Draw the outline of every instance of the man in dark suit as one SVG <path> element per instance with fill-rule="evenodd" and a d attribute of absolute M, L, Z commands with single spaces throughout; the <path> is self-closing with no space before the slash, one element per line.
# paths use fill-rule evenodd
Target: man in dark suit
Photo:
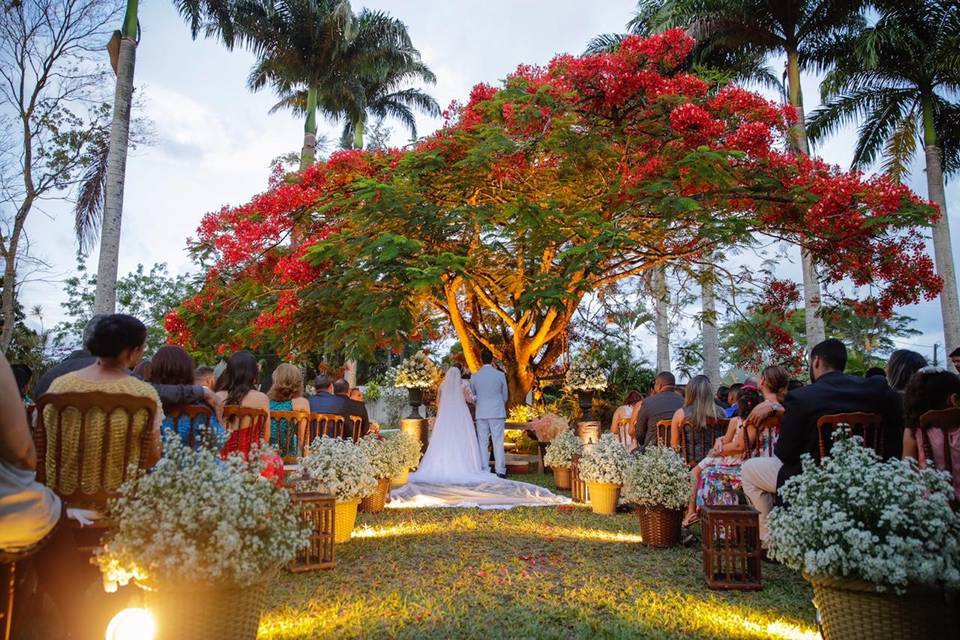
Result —
<path fill-rule="evenodd" d="M 360 438 L 369 432 L 369 419 L 366 404 L 360 401 L 354 400 L 349 397 L 350 389 L 350 385 L 348 381 L 344 379 L 340 379 L 334 382 L 334 394 L 344 398 L 345 402 L 345 407 L 349 416 L 359 416 L 362 420 Z"/>
<path fill-rule="evenodd" d="M 824 415 L 862 411 L 880 414 L 884 419 L 883 441 L 885 458 L 900 457 L 904 424 L 902 401 L 899 394 L 891 389 L 882 377 L 866 378 L 844 374 L 848 354 L 843 343 L 835 339 L 829 339 L 815 346 L 811 352 L 809 364 L 811 384 L 791 391 L 784 400 L 783 407 L 773 406 L 773 411 L 783 410 L 780 436 L 775 447 L 775 457 L 752 458 L 744 462 L 742 469 L 743 489 L 751 503 L 760 513 L 760 536 L 765 542 L 767 535 L 767 516 L 772 507 L 777 491 L 787 479 L 802 472 L 801 457 L 806 453 L 819 462 L 817 422 Z"/>
<path fill-rule="evenodd" d="M 334 393 L 334 385 L 332 379 L 327 374 L 318 374 L 315 379 L 315 394 L 307 398 L 311 413 L 323 413 L 343 416 L 348 422 L 345 430 L 352 438 L 352 430 L 349 424 L 349 411 L 346 403 L 347 399 Z"/>
<path fill-rule="evenodd" d="M 676 380 L 674 375 L 668 371 L 657 373 L 651 395 L 643 401 L 634 427 L 636 433 L 630 434 L 635 436 L 639 445 L 645 449 L 656 445 L 656 423 L 661 420 L 668 420 L 672 418 L 677 409 L 681 408 L 684 402 L 682 397 L 675 391 Z"/>

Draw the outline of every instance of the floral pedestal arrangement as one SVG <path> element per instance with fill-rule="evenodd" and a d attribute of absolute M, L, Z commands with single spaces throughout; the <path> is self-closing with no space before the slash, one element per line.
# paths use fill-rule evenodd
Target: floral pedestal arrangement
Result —
<path fill-rule="evenodd" d="M 643 543 L 660 549 L 671 547 L 679 543 L 681 527 L 681 510 L 687 504 L 690 492 L 689 469 L 677 453 L 672 449 L 652 447 L 636 458 L 633 464 L 625 475 L 624 500 L 636 506 Z"/>
<path fill-rule="evenodd" d="M 410 419 L 420 419 L 419 407 L 423 402 L 423 395 L 424 389 L 435 388 L 439 378 L 439 372 L 436 366 L 424 352 L 418 351 L 403 361 L 398 368 L 395 381 L 395 385 L 399 388 L 404 388 L 408 389 L 411 410 Z"/>
<path fill-rule="evenodd" d="M 605 433 L 595 445 L 585 447 L 579 465 L 579 474 L 581 479 L 586 482 L 592 508 L 594 513 L 608 515 L 615 513 L 622 485 L 633 459 L 614 435 Z"/>
<path fill-rule="evenodd" d="M 543 459 L 544 465 L 552 468 L 557 490 L 570 490 L 572 486 L 572 477 L 571 468 L 574 456 L 581 455 L 583 448 L 579 439 L 571 430 L 567 429 L 556 434 L 546 449 Z"/>
<path fill-rule="evenodd" d="M 881 460 L 872 450 L 861 445 L 861 439 L 838 430 L 829 456 L 819 464 L 805 456 L 802 473 L 787 480 L 780 491 L 785 506 L 777 507 L 769 514 L 769 555 L 799 571 L 811 582 L 826 640 L 866 639 L 949 638 L 949 613 L 943 591 L 960 588 L 960 516 L 950 505 L 954 492 L 948 475 L 931 469 L 918 469 L 914 460 Z"/>
<path fill-rule="evenodd" d="M 592 420 L 592 410 L 594 394 L 605 389 L 607 385 L 607 379 L 606 375 L 599 365 L 595 358 L 587 354 L 581 354 L 572 361 L 566 375 L 565 382 L 568 389 L 576 392 L 582 417 L 586 421 Z"/>
<path fill-rule="evenodd" d="M 353 530 L 355 526 L 360 499 L 354 497 L 354 499 L 343 501 L 337 501 L 335 509 L 335 524 L 334 543 L 339 544 L 347 542 L 351 539 Z"/>

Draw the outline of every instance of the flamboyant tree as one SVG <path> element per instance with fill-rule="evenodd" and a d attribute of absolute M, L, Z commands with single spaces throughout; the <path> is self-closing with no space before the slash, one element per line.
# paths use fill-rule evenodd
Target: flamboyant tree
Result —
<path fill-rule="evenodd" d="M 624 279 L 670 263 L 695 266 L 716 250 L 752 243 L 762 236 L 783 238 L 826 258 L 825 279 L 872 286 L 873 308 L 879 313 L 936 293 L 941 285 L 923 248 L 918 226 L 928 224 L 934 211 L 904 188 L 881 177 L 867 179 L 787 151 L 787 135 L 795 119 L 794 110 L 733 86 L 712 93 L 703 80 L 677 69 L 694 42 L 680 29 L 649 38 L 627 37 L 615 53 L 556 57 L 547 68 L 522 66 L 498 88 L 476 85 L 467 104 L 449 109 L 445 127 L 407 151 L 344 151 L 291 177 L 276 175 L 269 190 L 241 207 L 228 207 L 204 217 L 193 251 L 207 271 L 204 287 L 166 319 L 171 339 L 197 351 L 227 351 L 270 339 L 292 354 L 324 349 L 362 353 L 387 344 L 401 344 L 442 317 L 460 340 L 468 366 L 478 368 L 480 349 L 489 348 L 506 367 L 512 403 L 522 399 L 539 373 L 547 370 L 565 350 L 568 324 L 584 296 Z M 301 240 L 292 248 L 288 238 L 295 227 Z"/>

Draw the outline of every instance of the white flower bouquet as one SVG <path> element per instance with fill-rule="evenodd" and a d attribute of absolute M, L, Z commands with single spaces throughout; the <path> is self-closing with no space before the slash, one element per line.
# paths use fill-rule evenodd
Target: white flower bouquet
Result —
<path fill-rule="evenodd" d="M 583 450 L 583 446 L 579 438 L 572 430 L 568 429 L 559 433 L 545 450 L 543 465 L 553 468 L 568 468 L 572 466 L 572 456 L 582 454 Z"/>
<path fill-rule="evenodd" d="M 627 502 L 646 507 L 662 507 L 672 510 L 681 509 L 687 504 L 690 493 L 690 469 L 673 449 L 665 447 L 650 447 L 637 457 L 626 473 L 624 480 L 623 498 Z"/>
<path fill-rule="evenodd" d="M 367 457 L 374 469 L 374 476 L 378 479 L 394 477 L 405 469 L 405 453 L 398 438 L 387 438 L 377 433 L 370 433 L 361 439 L 358 444 L 361 450 Z"/>
<path fill-rule="evenodd" d="M 364 452 L 359 446 L 348 440 L 324 437 L 315 439 L 308 447 L 308 455 L 301 459 L 299 472 L 294 475 L 293 480 L 300 491 L 317 492 L 335 496 L 338 501 L 348 501 L 365 497 L 371 495 L 377 487 L 376 470 Z"/>
<path fill-rule="evenodd" d="M 417 467 L 422 456 L 421 441 L 409 433 L 405 432 L 399 432 L 391 438 L 395 443 L 401 453 L 400 458 L 402 461 L 403 469 L 412 469 Z"/>
<path fill-rule="evenodd" d="M 436 366 L 424 352 L 418 351 L 403 361 L 397 370 L 394 385 L 401 388 L 426 389 L 436 385 L 439 377 L 439 372 Z"/>
<path fill-rule="evenodd" d="M 95 559 L 103 574 L 105 587 L 111 591 L 133 579 L 149 584 L 178 583 L 249 586 L 259 581 L 273 569 L 291 560 L 298 549 L 306 545 L 309 532 L 301 528 L 298 516 L 287 492 L 261 476 L 263 455 L 251 454 L 247 463 L 238 454 L 222 461 L 213 453 L 202 448 L 195 451 L 183 445 L 175 434 L 165 439 L 163 455 L 151 472 L 132 477 L 119 488 L 119 495 L 108 503 L 109 514 L 115 525 L 108 530 Z"/>
<path fill-rule="evenodd" d="M 567 388 L 576 391 L 595 391 L 604 390 L 607 386 L 607 379 L 606 375 L 597 362 L 592 356 L 582 354 L 573 359 L 567 372 L 565 380 Z"/>
<path fill-rule="evenodd" d="M 913 584 L 942 585 L 952 589 L 960 586 L 960 515 L 949 507 L 953 489 L 946 473 L 930 469 L 918 470 L 914 461 L 882 460 L 870 449 L 860 445 L 859 438 L 841 437 L 834 442 L 830 455 L 818 464 L 808 457 L 803 460 L 803 473 L 788 480 L 780 490 L 785 506 L 775 508 L 770 515 L 769 554 L 786 565 L 812 576 L 850 577 L 874 583 L 879 591 L 892 587 L 898 594 Z"/>
<path fill-rule="evenodd" d="M 628 470 L 634 461 L 615 435 L 608 433 L 602 435 L 596 444 L 585 447 L 580 463 L 580 479 L 587 482 L 605 483 L 622 485 Z"/>
<path fill-rule="evenodd" d="M 538 441 L 544 443 L 551 442 L 561 434 L 569 429 L 569 424 L 567 419 L 552 413 L 547 413 L 531 421 L 530 427 L 536 433 Z"/>

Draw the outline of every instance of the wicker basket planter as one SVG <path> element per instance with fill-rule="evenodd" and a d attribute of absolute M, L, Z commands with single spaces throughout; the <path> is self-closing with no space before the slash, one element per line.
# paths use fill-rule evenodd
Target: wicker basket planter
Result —
<path fill-rule="evenodd" d="M 587 484 L 590 502 L 592 510 L 595 514 L 608 515 L 615 514 L 622 486 L 618 484 L 593 482 L 588 481 Z"/>
<path fill-rule="evenodd" d="M 335 525 L 334 542 L 338 544 L 348 542 L 351 538 L 353 529 L 355 525 L 360 498 L 347 501 L 337 501 L 335 508 Z"/>
<path fill-rule="evenodd" d="M 668 509 L 661 507 L 650 507 L 638 506 L 637 511 L 643 543 L 651 546 L 661 548 L 673 547 L 679 543 L 681 528 L 681 511 Z"/>
<path fill-rule="evenodd" d="M 360 510 L 366 513 L 379 513 L 384 510 L 387 496 L 391 486 L 391 480 L 388 478 L 379 478 L 377 488 L 374 493 L 362 499 L 360 505 Z"/>
<path fill-rule="evenodd" d="M 572 485 L 571 469 L 568 467 L 554 467 L 553 472 L 556 488 L 559 490 L 570 490 Z"/>
<path fill-rule="evenodd" d="M 255 640 L 257 633 L 268 579 L 251 586 L 178 584 L 166 585 L 150 585 L 138 584 L 145 592 L 145 607 L 153 613 L 156 622 L 156 640 L 181 640 L 186 637 L 195 640 Z"/>
<path fill-rule="evenodd" d="M 811 575 L 804 573 L 804 577 L 813 585 L 814 603 L 819 611 L 824 640 L 872 639 L 895 640 L 905 640 L 949 637 L 948 621 L 949 617 L 943 591 L 932 587 L 913 587 L 901 596 L 889 590 L 878 594 L 874 585 L 858 579 Z"/>
<path fill-rule="evenodd" d="M 407 484 L 410 471 L 406 468 L 404 471 L 390 479 L 390 488 L 398 488 L 403 486 Z"/>

